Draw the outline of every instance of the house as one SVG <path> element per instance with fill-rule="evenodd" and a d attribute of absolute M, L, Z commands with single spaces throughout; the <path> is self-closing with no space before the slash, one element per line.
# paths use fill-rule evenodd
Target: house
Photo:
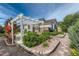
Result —
<path fill-rule="evenodd" d="M 57 29 L 57 23 L 56 19 L 50 19 L 48 20 L 42 20 L 43 22 L 40 26 L 40 30 L 41 32 L 48 31 L 53 31 Z"/>
<path fill-rule="evenodd" d="M 49 31 L 50 30 L 51 31 L 56 30 L 57 26 L 57 22 L 56 19 L 45 20 L 44 18 L 38 19 L 32 19 L 31 17 L 27 17 L 22 14 L 19 15 L 13 19 L 16 21 L 16 22 L 19 27 L 20 25 L 21 31 L 27 30 L 28 31 L 34 32 L 41 33 L 45 31 Z"/>

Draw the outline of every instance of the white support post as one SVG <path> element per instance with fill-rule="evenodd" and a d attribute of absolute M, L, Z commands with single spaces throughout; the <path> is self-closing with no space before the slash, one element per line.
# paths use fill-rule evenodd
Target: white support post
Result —
<path fill-rule="evenodd" d="M 23 29 L 22 22 L 20 22 L 20 26 L 21 36 L 21 41 L 23 37 Z"/>
<path fill-rule="evenodd" d="M 14 34 L 13 27 L 13 21 L 11 22 L 11 26 L 12 32 L 11 30 L 12 40 L 12 46 L 14 43 L 14 37 L 13 32 Z"/>
<path fill-rule="evenodd" d="M 21 15 L 20 20 L 20 25 L 21 37 L 21 41 L 23 38 L 23 34 L 24 36 L 23 31 L 23 20 L 22 16 L 24 15 Z"/>

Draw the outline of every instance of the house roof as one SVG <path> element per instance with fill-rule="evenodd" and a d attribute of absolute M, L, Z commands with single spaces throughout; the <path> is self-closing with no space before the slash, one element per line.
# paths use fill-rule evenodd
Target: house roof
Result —
<path fill-rule="evenodd" d="M 47 20 L 43 23 L 46 25 L 50 24 L 57 23 L 56 19 L 49 19 L 51 20 Z"/>

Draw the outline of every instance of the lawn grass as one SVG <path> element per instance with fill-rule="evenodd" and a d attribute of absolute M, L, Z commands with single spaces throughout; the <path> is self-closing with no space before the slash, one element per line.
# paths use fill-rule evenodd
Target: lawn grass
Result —
<path fill-rule="evenodd" d="M 0 33 L 0 37 L 4 36 L 4 33 Z"/>

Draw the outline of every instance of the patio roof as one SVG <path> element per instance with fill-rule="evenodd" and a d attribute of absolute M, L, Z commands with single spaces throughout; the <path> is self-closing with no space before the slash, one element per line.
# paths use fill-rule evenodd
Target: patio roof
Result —
<path fill-rule="evenodd" d="M 16 21 L 17 25 L 18 24 L 21 22 L 24 24 L 38 24 L 42 22 L 38 20 L 37 22 L 37 19 L 33 20 L 33 19 L 29 17 L 23 16 L 23 14 L 21 14 L 19 15 L 11 21 Z"/>

